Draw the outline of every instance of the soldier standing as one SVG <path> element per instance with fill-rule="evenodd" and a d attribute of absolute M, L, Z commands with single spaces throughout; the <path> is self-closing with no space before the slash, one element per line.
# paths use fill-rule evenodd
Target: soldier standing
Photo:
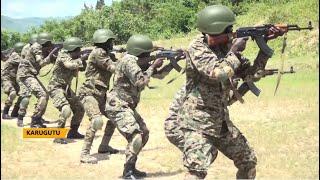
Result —
<path fill-rule="evenodd" d="M 48 64 L 52 61 L 50 56 L 44 57 L 49 49 L 52 49 L 52 38 L 51 34 L 45 33 L 40 33 L 37 38 L 37 42 L 33 43 L 30 48 L 23 52 L 24 59 L 22 59 L 19 65 L 17 73 L 17 80 L 21 86 L 21 91 L 19 95 L 22 97 L 18 114 L 18 126 L 23 127 L 23 119 L 26 113 L 26 110 L 28 106 L 31 93 L 35 95 L 38 100 L 36 105 L 35 110 L 32 116 L 32 119 L 30 127 L 47 127 L 43 123 L 42 116 L 45 112 L 47 106 L 48 96 L 46 89 L 37 77 L 41 68 Z"/>
<path fill-rule="evenodd" d="M 149 132 L 143 119 L 136 110 L 136 108 L 140 100 L 140 93 L 148 83 L 155 69 L 162 66 L 163 60 L 161 59 L 156 59 L 155 61 L 147 70 L 143 71 L 138 64 L 139 59 L 143 59 L 150 58 L 150 53 L 153 49 L 152 41 L 146 36 L 140 35 L 135 35 L 130 37 L 127 43 L 127 53 L 117 64 L 115 72 L 114 85 L 111 91 L 107 94 L 106 109 L 107 117 L 116 124 L 117 128 L 122 135 L 127 139 L 128 143 L 125 153 L 126 155 L 126 161 L 124 165 L 123 178 L 133 179 L 146 176 L 146 173 L 136 169 L 137 156 L 148 140 Z"/>
<path fill-rule="evenodd" d="M 52 98 L 54 106 L 60 111 L 58 122 L 58 128 L 64 128 L 67 120 L 72 114 L 70 129 L 68 133 L 67 138 L 74 139 L 81 139 L 85 137 L 77 131 L 84 115 L 84 108 L 79 99 L 71 88 L 71 84 L 73 77 L 77 76 L 79 70 L 84 71 L 85 69 L 87 56 L 81 56 L 81 52 L 80 48 L 83 46 L 82 40 L 76 37 L 72 37 L 65 40 L 63 44 L 63 49 L 59 53 L 55 63 L 52 76 L 49 82 L 48 89 L 51 98 Z M 63 138 L 54 139 L 54 143 L 67 144 L 67 141 Z"/>
<path fill-rule="evenodd" d="M 93 50 L 90 54 L 88 60 L 88 64 L 85 75 L 86 79 L 85 81 L 79 90 L 79 95 L 84 107 L 86 113 L 89 117 L 90 123 L 85 135 L 84 143 L 81 154 L 80 161 L 83 163 L 97 163 L 97 159 L 90 155 L 90 151 L 96 131 L 102 128 L 103 124 L 103 116 L 106 116 L 105 111 L 106 93 L 109 88 L 110 79 L 115 70 L 116 62 L 115 55 L 111 53 L 113 46 L 113 42 L 116 37 L 112 31 L 105 29 L 100 29 L 95 31 L 93 35 L 93 40 L 95 48 Z M 98 153 L 108 153 L 113 154 L 119 152 L 118 150 L 114 149 L 108 145 L 113 133 L 115 129 L 115 125 L 109 120 L 106 125 L 104 134 L 101 145 L 99 146 Z"/>
<path fill-rule="evenodd" d="M 11 113 L 11 116 L 8 115 L 9 110 L 13 103 L 13 102 L 17 95 L 20 89 L 18 84 L 16 80 L 16 76 L 19 64 L 21 60 L 21 51 L 25 43 L 19 42 L 14 45 L 14 52 L 12 52 L 9 58 L 4 64 L 3 70 L 1 72 L 1 83 L 4 93 L 8 95 L 6 102 L 5 100 L 5 105 L 2 114 L 2 119 L 12 119 L 13 117 L 17 117 L 18 112 L 20 103 L 22 99 L 21 97 L 18 97 L 18 99 L 14 106 L 14 107 Z"/>
<path fill-rule="evenodd" d="M 234 162 L 238 170 L 236 177 L 242 179 L 250 179 L 255 178 L 256 172 L 255 168 L 257 161 L 256 155 L 244 136 L 239 130 L 230 120 L 227 107 L 232 83 L 229 79 L 242 67 L 243 59 L 240 52 L 245 49 L 246 39 L 237 39 L 229 49 L 227 45 L 216 45 L 214 39 L 218 35 L 232 32 L 232 26 L 235 21 L 235 16 L 229 8 L 219 5 L 207 7 L 199 13 L 197 21 L 197 29 L 204 34 L 192 42 L 188 50 L 189 57 L 187 59 L 186 77 L 187 81 L 186 87 L 187 97 L 178 115 L 182 120 L 182 128 L 184 135 L 184 156 L 183 160 L 184 166 L 188 168 L 186 179 L 192 178 L 201 179 L 206 177 L 208 168 L 213 161 L 212 148 L 216 148 Z M 266 60 L 267 55 L 261 55 L 261 50 L 258 56 L 261 62 Z M 280 31 L 274 30 L 275 36 Z"/>

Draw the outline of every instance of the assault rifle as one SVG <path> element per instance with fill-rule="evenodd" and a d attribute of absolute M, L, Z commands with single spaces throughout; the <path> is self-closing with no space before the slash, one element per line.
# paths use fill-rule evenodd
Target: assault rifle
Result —
<path fill-rule="evenodd" d="M 269 76 L 272 75 L 277 74 L 279 73 L 279 69 L 264 69 L 266 70 L 262 70 L 260 73 L 258 70 L 257 74 L 258 76 L 263 77 Z M 280 71 L 281 74 L 288 74 L 295 73 L 295 72 L 292 66 L 291 66 L 289 71 L 282 71 L 282 72 Z"/>
<path fill-rule="evenodd" d="M 214 42 L 216 45 L 225 44 L 232 38 L 236 38 L 251 37 L 253 41 L 254 40 L 255 40 L 258 46 L 267 56 L 271 57 L 273 54 L 273 50 L 267 45 L 266 40 L 267 36 L 272 34 L 272 33 L 269 28 L 276 27 L 282 30 L 286 33 L 289 31 L 291 31 L 312 30 L 313 29 L 312 25 L 310 21 L 307 27 L 299 27 L 299 26 L 295 24 L 291 25 L 281 24 L 266 24 L 261 26 L 251 27 L 242 27 L 238 29 L 234 32 L 232 33 L 224 34 L 217 36 L 214 37 Z"/>
<path fill-rule="evenodd" d="M 257 96 L 259 96 L 259 95 L 261 91 L 252 83 L 254 82 L 245 82 L 247 83 L 242 83 L 240 87 L 238 88 L 238 92 L 243 96 L 244 94 L 250 90 L 251 92 Z M 264 77 L 272 75 L 277 74 L 279 73 L 279 70 L 277 69 L 264 69 L 266 70 L 258 71 L 256 74 L 256 76 L 260 77 Z M 290 74 L 295 73 L 295 72 L 292 66 L 291 66 L 289 71 L 280 71 L 280 75 L 281 74 Z"/>
<path fill-rule="evenodd" d="M 165 58 L 169 60 L 173 68 L 178 72 L 180 72 L 182 69 L 177 63 L 179 60 L 184 59 L 186 58 L 185 53 L 182 49 L 173 50 L 172 48 L 170 49 L 166 49 L 162 47 L 155 47 L 154 50 L 158 51 L 154 57 L 156 58 L 154 59 L 161 58 Z"/>

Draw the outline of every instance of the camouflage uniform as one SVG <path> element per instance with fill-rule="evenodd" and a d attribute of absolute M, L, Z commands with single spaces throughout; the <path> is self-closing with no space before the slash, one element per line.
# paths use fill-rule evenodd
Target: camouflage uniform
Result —
<path fill-rule="evenodd" d="M 59 53 L 55 63 L 55 67 L 54 67 L 52 76 L 49 82 L 48 88 L 49 94 L 53 101 L 54 106 L 60 111 L 58 122 L 58 128 L 64 128 L 67 120 L 71 115 L 73 113 L 72 119 L 71 120 L 70 131 L 77 131 L 84 115 L 84 109 L 79 99 L 71 88 L 71 84 L 73 77 L 76 77 L 80 68 L 83 68 L 82 59 L 72 59 L 69 54 L 65 50 L 61 50 Z"/>
<path fill-rule="evenodd" d="M 85 75 L 86 79 L 85 81 L 79 90 L 79 95 L 82 103 L 91 123 L 86 132 L 82 154 L 88 154 L 93 141 L 94 136 L 97 130 L 102 127 L 96 127 L 97 123 L 102 122 L 102 115 L 106 116 L 105 111 L 106 93 L 109 88 L 109 82 L 111 77 L 114 72 L 116 63 L 116 59 L 113 53 L 108 52 L 101 48 L 96 47 L 90 54 L 88 60 L 88 64 Z M 115 125 L 110 121 L 108 121 L 105 129 L 105 133 L 100 147 L 98 149 L 102 149 L 104 145 L 108 146 L 111 137 L 115 129 Z"/>
<path fill-rule="evenodd" d="M 182 129 L 184 133 L 185 142 L 184 147 L 184 166 L 188 168 L 190 173 L 193 173 L 202 178 L 206 176 L 207 170 L 212 162 L 214 157 L 210 154 L 213 148 L 217 148 L 221 152 L 229 158 L 233 160 L 235 165 L 238 169 L 237 178 L 250 178 L 255 177 L 255 168 L 257 161 L 254 151 L 249 145 L 246 139 L 238 129 L 230 120 L 227 107 L 230 93 L 231 86 L 225 73 L 229 73 L 238 67 L 241 63 L 233 53 L 226 53 L 226 49 L 218 48 L 210 49 L 205 42 L 204 37 L 200 37 L 191 43 L 188 51 L 190 56 L 187 60 L 187 67 L 186 71 L 187 81 L 186 90 L 188 94 L 186 100 L 178 114 L 182 119 Z"/>
<path fill-rule="evenodd" d="M 16 76 L 18 67 L 21 60 L 21 58 L 19 54 L 15 52 L 13 52 L 10 56 L 8 60 L 4 63 L 3 68 L 3 70 L 1 72 L 1 83 L 2 89 L 4 92 L 4 93 L 8 95 L 8 97 L 5 102 L 5 107 L 8 107 L 7 110 L 12 106 L 14 100 L 20 89 L 18 84 L 16 80 Z M 21 98 L 19 97 L 15 105 L 14 109 L 19 109 L 19 105 L 21 101 Z"/>
<path fill-rule="evenodd" d="M 120 133 L 127 139 L 128 143 L 125 154 L 126 154 L 126 163 L 130 163 L 135 164 L 138 155 L 143 146 L 147 143 L 149 136 L 149 131 L 144 121 L 135 109 L 140 101 L 140 94 L 141 92 L 147 84 L 150 78 L 154 71 L 152 67 L 148 68 L 144 73 L 140 68 L 137 63 L 138 57 L 128 54 L 126 54 L 119 62 L 116 68 L 114 80 L 114 86 L 110 92 L 107 96 L 106 106 L 105 110 L 108 118 L 115 123 Z"/>
<path fill-rule="evenodd" d="M 182 151 L 183 151 L 184 143 L 184 137 L 182 129 L 181 131 L 181 126 L 180 119 L 178 119 L 178 114 L 179 110 L 183 104 L 184 100 L 185 102 L 186 94 L 185 89 L 185 85 L 183 85 L 175 95 L 174 98 L 174 100 L 171 104 L 169 108 L 169 115 L 165 121 L 164 124 L 164 128 L 166 136 L 171 143 L 173 144 Z"/>
<path fill-rule="evenodd" d="M 21 91 L 19 95 L 23 97 L 22 104 L 20 104 L 19 116 L 23 118 L 25 116 L 27 107 L 29 102 L 29 99 L 31 95 L 30 93 L 34 94 L 38 100 L 32 117 L 41 118 L 45 111 L 47 106 L 48 96 L 46 89 L 37 77 L 41 68 L 52 61 L 48 58 L 44 58 L 43 56 L 41 44 L 35 43 L 29 47 L 31 48 L 25 48 L 24 46 L 25 51 L 21 54 L 26 57 L 20 62 L 17 73 L 17 80 L 21 86 Z"/>

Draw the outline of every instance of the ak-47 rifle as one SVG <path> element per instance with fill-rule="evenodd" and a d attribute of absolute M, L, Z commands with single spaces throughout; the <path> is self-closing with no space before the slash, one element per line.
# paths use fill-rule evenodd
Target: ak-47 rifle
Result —
<path fill-rule="evenodd" d="M 271 24 L 267 24 L 262 26 L 252 27 L 244 27 L 237 29 L 235 33 L 228 34 L 224 34 L 220 36 L 215 37 L 215 43 L 217 44 L 221 43 L 225 43 L 230 40 L 229 39 L 230 37 L 237 38 L 246 37 L 250 37 L 254 40 L 255 40 L 257 44 L 260 49 L 266 56 L 270 58 L 273 54 L 273 50 L 267 45 L 267 40 L 268 36 L 273 35 L 273 34 L 270 29 L 273 27 L 276 27 L 280 29 L 285 33 L 289 31 L 291 31 L 312 30 L 313 28 L 311 23 L 310 21 L 307 27 L 300 27 L 296 24 L 292 25 L 277 24 L 275 25 Z M 244 90 L 242 89 L 247 88 L 249 89 L 244 91 L 246 92 L 249 90 L 258 97 L 261 91 L 254 83 L 250 78 L 246 78 L 245 80 L 244 78 L 244 82 L 239 88 L 239 92 Z M 286 36 L 285 36 L 283 45 L 282 50 L 282 55 L 284 52 L 284 50 L 286 46 Z M 277 74 L 281 76 L 282 72 Z M 279 85 L 279 79 L 278 81 L 277 85 L 278 83 Z"/>
<path fill-rule="evenodd" d="M 251 27 L 242 27 L 238 29 L 234 32 L 232 33 L 224 34 L 217 36 L 214 37 L 214 44 L 217 45 L 224 44 L 228 43 L 230 39 L 237 38 L 250 37 L 254 40 L 255 40 L 259 48 L 270 58 L 273 54 L 273 50 L 268 46 L 266 42 L 266 38 L 273 33 L 269 30 L 273 27 L 276 27 L 280 29 L 286 33 L 289 31 L 291 31 L 312 30 L 313 29 L 312 25 L 310 21 L 307 27 L 299 27 L 299 26 L 295 24 L 291 25 L 281 24 L 266 24 L 261 26 Z"/>
<path fill-rule="evenodd" d="M 263 70 L 260 72 L 259 70 L 257 73 L 258 76 L 263 77 L 269 76 L 272 75 L 277 74 L 279 73 L 279 69 L 267 69 Z M 295 73 L 295 72 L 292 66 L 291 66 L 289 71 L 282 71 L 282 72 L 280 71 L 281 74 L 288 74 Z"/>
<path fill-rule="evenodd" d="M 171 48 L 170 49 L 166 49 L 163 47 L 155 46 L 153 49 L 153 51 L 157 51 L 150 59 L 151 61 L 138 62 L 138 63 L 143 70 L 146 70 L 151 64 L 155 59 L 159 58 L 168 59 L 173 68 L 177 71 L 179 72 L 183 69 L 176 63 L 180 60 L 186 58 L 184 50 L 180 49 L 177 49 L 175 50 Z M 114 48 L 113 50 L 121 53 L 127 51 L 123 48 Z"/>
<path fill-rule="evenodd" d="M 182 69 L 177 63 L 179 60 L 184 59 L 186 58 L 184 50 L 180 49 L 173 50 L 172 48 L 170 49 L 166 49 L 162 47 L 155 47 L 154 50 L 158 51 L 154 57 L 156 58 L 154 59 L 161 58 L 165 58 L 169 60 L 173 68 L 178 72 L 180 72 Z"/>
<path fill-rule="evenodd" d="M 292 66 L 291 66 L 289 71 L 279 71 L 279 69 L 267 69 L 258 71 L 255 75 L 260 77 L 259 78 L 273 75 L 278 74 L 280 72 L 282 74 L 292 74 L 297 72 L 295 71 L 294 70 Z M 260 90 L 252 83 L 255 86 L 251 87 L 251 83 L 242 83 L 238 89 L 239 94 L 243 96 L 246 93 L 250 90 L 257 96 L 259 96 L 260 92 Z M 253 88 L 253 92 L 252 90 Z"/>

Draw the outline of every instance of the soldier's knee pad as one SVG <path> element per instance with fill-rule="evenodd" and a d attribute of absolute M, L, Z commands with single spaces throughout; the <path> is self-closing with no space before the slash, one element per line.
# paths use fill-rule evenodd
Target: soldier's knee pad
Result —
<path fill-rule="evenodd" d="M 134 154 L 138 154 L 140 151 L 143 145 L 142 141 L 142 137 L 140 133 L 138 133 L 134 135 L 132 139 L 132 149 L 131 149 Z"/>
<path fill-rule="evenodd" d="M 72 111 L 69 105 L 64 105 L 61 110 L 61 115 L 63 119 L 67 119 L 71 116 L 72 112 Z"/>
<path fill-rule="evenodd" d="M 143 146 L 146 144 L 149 138 L 149 130 L 147 129 L 143 131 L 142 136 Z"/>
<path fill-rule="evenodd" d="M 14 100 L 15 99 L 17 95 L 16 91 L 11 91 L 9 94 L 9 99 Z"/>
<path fill-rule="evenodd" d="M 20 103 L 20 109 L 27 109 L 27 105 L 28 107 L 30 97 L 23 97 Z"/>
<path fill-rule="evenodd" d="M 103 120 L 101 116 L 97 116 L 97 117 L 92 118 L 91 123 L 92 123 L 92 127 L 95 131 L 100 130 L 102 129 L 103 125 Z"/>
<path fill-rule="evenodd" d="M 238 170 L 236 175 L 237 179 L 254 179 L 256 175 L 256 163 L 252 162 L 248 162 L 242 165 L 243 166 L 238 167 Z"/>

